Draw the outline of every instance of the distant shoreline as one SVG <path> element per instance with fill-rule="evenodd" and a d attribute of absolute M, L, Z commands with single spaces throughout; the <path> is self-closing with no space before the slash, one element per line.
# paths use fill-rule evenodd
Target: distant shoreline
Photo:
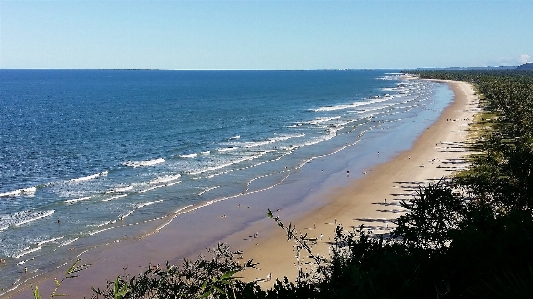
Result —
<path fill-rule="evenodd" d="M 510 70 L 521 69 L 521 67 L 529 67 L 524 70 L 530 70 L 530 67 L 533 63 L 526 63 L 521 65 L 503 66 L 482 66 L 478 67 L 474 66 L 470 67 L 425 67 L 401 69 L 395 68 L 391 69 L 387 68 L 331 68 L 309 69 L 175 69 L 153 68 L 0 68 L 0 71 L 11 70 L 67 70 L 90 71 L 96 70 L 109 71 L 359 71 L 400 70 L 407 72 L 411 70 L 444 70 L 442 71 L 451 70 Z"/>

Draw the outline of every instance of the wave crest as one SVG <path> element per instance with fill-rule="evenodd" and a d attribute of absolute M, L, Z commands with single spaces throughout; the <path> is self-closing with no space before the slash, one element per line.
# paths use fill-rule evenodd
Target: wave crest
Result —
<path fill-rule="evenodd" d="M 156 165 L 165 162 L 165 159 L 161 158 L 157 158 L 159 159 L 146 160 L 142 161 L 127 161 L 123 163 L 123 165 L 135 168 L 139 167 L 143 167 Z"/>
<path fill-rule="evenodd" d="M 13 191 L 2 193 L 0 193 L 0 197 L 13 197 L 25 195 L 33 196 L 35 193 L 37 189 L 36 187 L 31 187 L 27 188 L 24 188 Z"/>

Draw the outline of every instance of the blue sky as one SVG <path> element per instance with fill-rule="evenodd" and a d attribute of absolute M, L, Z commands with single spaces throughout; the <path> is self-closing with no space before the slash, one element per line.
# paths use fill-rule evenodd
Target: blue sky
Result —
<path fill-rule="evenodd" d="M 283 1 L 264 0 L 260 1 L 160 1 L 58 0 L 52 1 L 0 0 L 0 68 L 148 68 L 171 69 L 306 69 L 359 68 L 400 68 L 505 65 L 515 65 L 533 61 L 533 4 L 531 0 L 405 0 Z"/>

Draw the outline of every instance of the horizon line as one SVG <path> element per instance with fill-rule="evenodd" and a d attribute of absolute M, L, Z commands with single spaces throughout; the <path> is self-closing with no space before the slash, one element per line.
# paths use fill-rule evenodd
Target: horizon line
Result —
<path fill-rule="evenodd" d="M 0 70 L 113 70 L 136 71 L 343 71 L 360 70 L 364 71 L 381 70 L 408 70 L 431 69 L 459 69 L 482 68 L 508 68 L 517 67 L 520 65 L 502 65 L 498 66 L 475 66 L 461 67 L 457 66 L 443 67 L 425 67 L 403 68 L 338 68 L 294 69 L 176 69 L 154 68 L 0 68 Z"/>

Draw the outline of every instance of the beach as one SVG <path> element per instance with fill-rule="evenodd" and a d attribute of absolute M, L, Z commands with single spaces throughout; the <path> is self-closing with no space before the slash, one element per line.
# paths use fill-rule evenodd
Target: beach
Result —
<path fill-rule="evenodd" d="M 389 161 L 367 171 L 363 178 L 355 180 L 347 187 L 329 191 L 325 196 L 330 201 L 322 207 L 292 222 L 300 232 L 307 233 L 309 238 L 317 238 L 318 242 L 313 253 L 328 256 L 328 242 L 333 240 L 336 224 L 340 225 L 346 230 L 363 225 L 367 229 L 377 234 L 387 234 L 394 226 L 392 220 L 400 216 L 404 210 L 400 205 L 400 201 L 412 198 L 420 186 L 430 183 L 435 183 L 439 180 L 466 166 L 465 158 L 468 153 L 464 143 L 467 138 L 469 125 L 478 109 L 478 101 L 470 83 L 447 81 L 454 93 L 455 101 L 445 109 L 437 121 L 422 133 L 412 148 L 399 154 Z M 251 258 L 260 263 L 260 271 L 251 271 L 245 275 L 249 279 L 258 279 L 267 284 L 272 284 L 276 277 L 281 280 L 285 275 L 293 281 L 297 274 L 295 253 L 293 248 L 294 242 L 288 241 L 285 233 L 278 227 L 278 233 L 257 241 L 258 245 L 245 250 L 245 258 Z M 271 272 L 272 280 L 267 283 L 266 278 Z M 282 222 L 284 217 L 280 215 Z"/>
<path fill-rule="evenodd" d="M 421 133 L 410 149 L 397 153 L 391 158 L 377 151 L 367 158 L 373 161 L 367 169 L 350 170 L 349 164 L 333 173 L 324 184 L 316 184 L 312 181 L 304 183 L 308 188 L 306 200 L 296 205 L 286 205 L 281 198 L 248 202 L 241 198 L 229 199 L 218 205 L 212 205 L 177 218 L 170 222 L 167 218 L 157 220 L 161 228 L 157 233 L 148 233 L 143 237 L 134 239 L 124 238 L 85 253 L 79 252 L 83 263 L 88 263 L 92 266 L 81 272 L 78 278 L 65 281 L 59 292 L 78 298 L 91 295 L 90 287 L 104 287 L 105 279 L 112 280 L 118 275 L 124 273 L 136 274 L 145 269 L 149 263 L 163 265 L 166 261 L 179 265 L 184 257 L 195 258 L 201 248 L 213 247 L 218 242 L 228 243 L 232 248 L 244 251 L 244 260 L 251 259 L 259 263 L 259 269 L 243 273 L 246 280 L 265 279 L 270 272 L 273 280 L 286 276 L 293 280 L 297 272 L 292 242 L 287 242 L 285 233 L 265 214 L 268 208 L 284 222 L 288 221 L 296 225 L 297 229 L 318 239 L 317 251 L 322 254 L 327 254 L 327 242 L 333 238 L 335 226 L 339 223 L 346 229 L 363 224 L 375 233 L 387 233 L 393 226 L 391 221 L 402 212 L 399 201 L 411 198 L 419 185 L 438 180 L 465 166 L 464 157 L 467 153 L 463 145 L 467 135 L 468 126 L 477 110 L 477 103 L 471 85 L 460 82 L 448 82 L 454 93 L 455 101 L 443 111 L 438 120 Z M 51 277 L 60 277 L 67 267 L 63 266 L 37 281 L 42 294 L 48 294 L 54 287 Z M 326 159 L 311 163 L 309 169 L 322 172 L 328 166 Z M 11 298 L 28 298 L 31 290 L 27 289 Z M 279 193 L 296 191 L 282 185 L 277 187 Z M 273 195 L 263 191 L 258 197 L 268 197 Z M 212 219 L 207 226 L 204 219 Z M 303 215 L 297 211 L 306 211 Z M 262 215 L 258 221 L 257 215 Z"/>

